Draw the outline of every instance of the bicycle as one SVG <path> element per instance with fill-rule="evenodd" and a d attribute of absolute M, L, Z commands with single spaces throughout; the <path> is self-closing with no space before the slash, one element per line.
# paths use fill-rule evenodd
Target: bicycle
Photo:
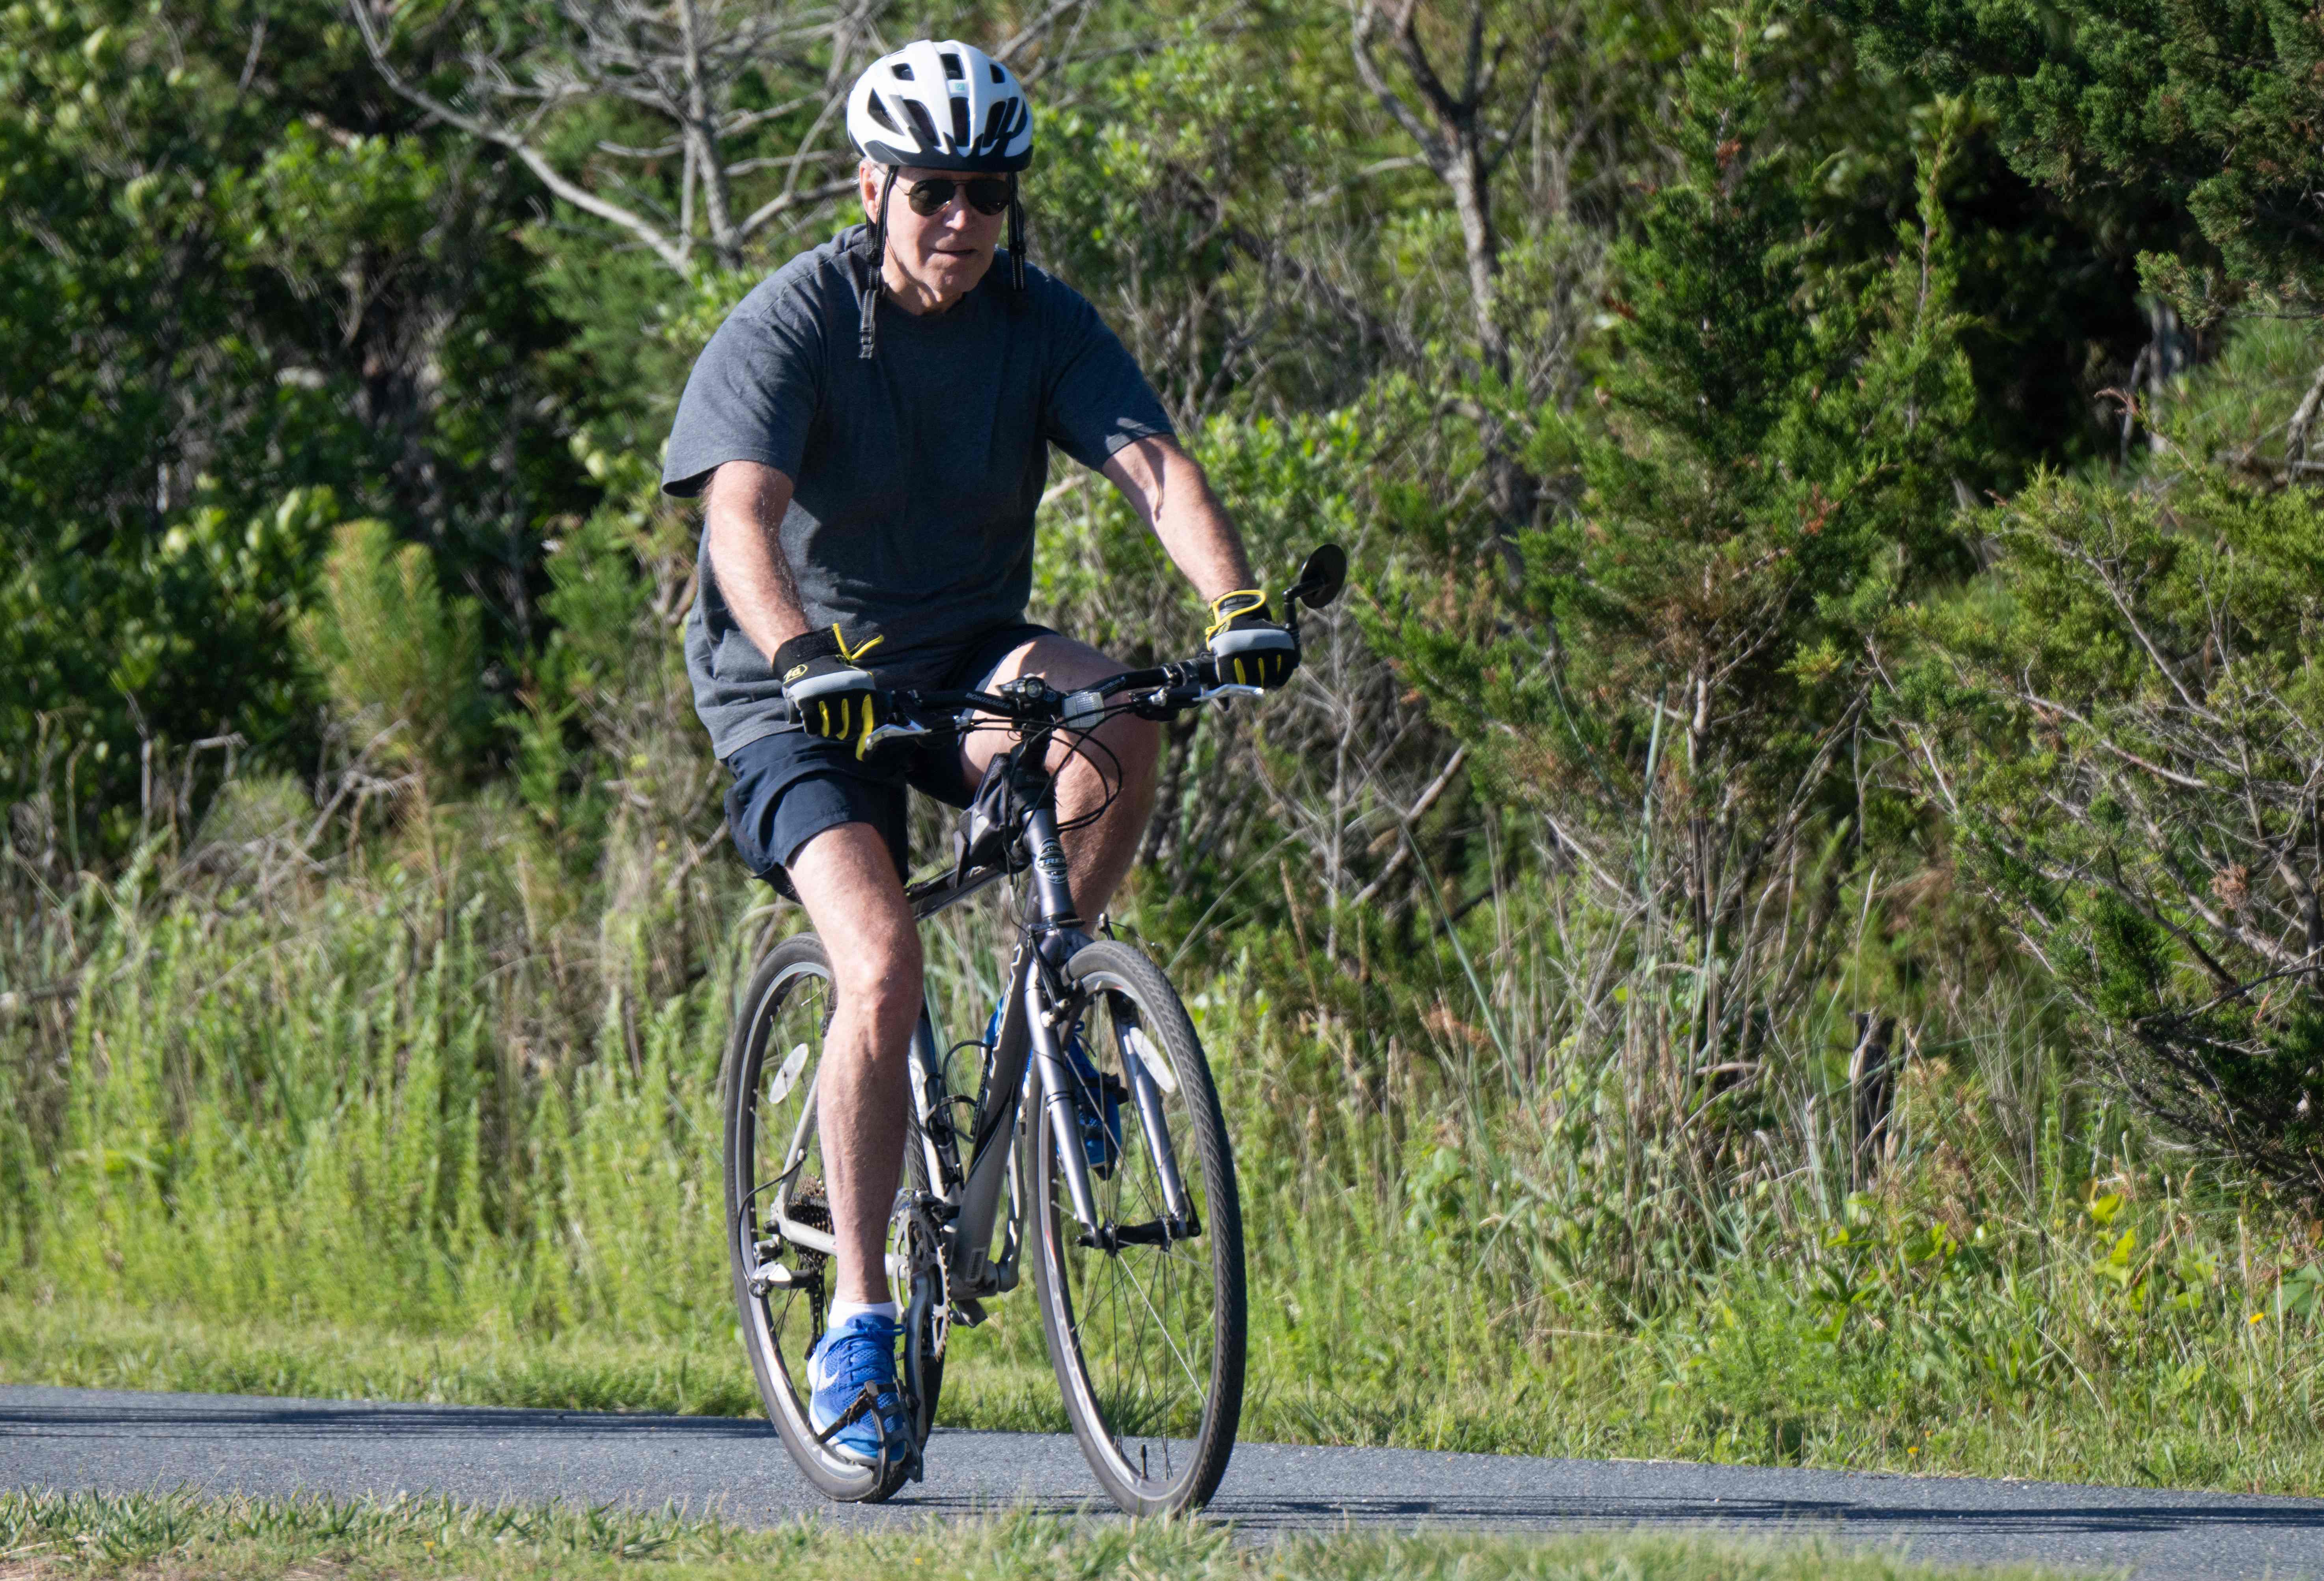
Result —
<path fill-rule="evenodd" d="M 810 1423 L 802 1390 L 807 1353 L 825 1325 L 825 1276 L 834 1247 L 816 1123 L 816 1078 L 835 990 L 825 946 L 812 933 L 791 937 L 766 955 L 745 990 L 722 1073 L 725 1199 L 734 1293 L 761 1399 L 790 1456 L 817 1489 L 837 1501 L 883 1502 L 921 1474 L 921 1454 L 936 1416 L 950 1328 L 983 1321 L 985 1301 L 1017 1288 L 1031 1217 L 1032 1270 L 1049 1354 L 1080 1448 L 1110 1498 L 1135 1516 L 1199 1509 L 1215 1491 L 1235 1444 L 1244 1378 L 1245 1297 L 1240 1208 L 1230 1139 L 1194 1026 L 1162 971 L 1128 942 L 1084 935 L 1066 883 L 1047 749 L 1061 732 L 1070 742 L 1120 711 L 1158 719 L 1259 688 L 1221 683 L 1209 654 L 1120 675 L 1067 695 L 1030 676 L 995 691 L 902 692 L 872 744 L 991 727 L 1016 734 L 958 819 L 952 869 L 907 888 L 921 920 L 1006 878 L 1030 879 L 995 1035 L 940 1047 L 925 1005 L 908 1046 L 911 1103 L 905 1170 L 888 1234 L 888 1273 L 904 1292 L 899 1393 L 910 1431 L 910 1451 L 862 1468 L 829 1452 Z M 1295 634 L 1299 606 L 1325 607 L 1344 584 L 1346 556 L 1330 544 L 1311 554 L 1282 601 Z M 954 1054 L 974 1058 L 973 1090 L 954 1094 L 947 1072 Z M 1085 1059 L 1079 1072 L 1067 1047 L 1078 1036 Z"/>

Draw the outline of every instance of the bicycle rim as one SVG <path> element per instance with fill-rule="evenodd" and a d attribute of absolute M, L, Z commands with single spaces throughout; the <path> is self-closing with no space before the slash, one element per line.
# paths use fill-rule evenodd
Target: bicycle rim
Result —
<path fill-rule="evenodd" d="M 1205 1503 L 1222 1478 L 1237 1433 L 1244 1372 L 1245 1301 L 1240 1212 L 1229 1142 L 1205 1059 L 1185 1012 L 1160 972 L 1129 945 L 1103 940 L 1076 954 L 1068 975 L 1085 1000 L 1080 1025 L 1085 1049 L 1101 1075 L 1129 1086 L 1126 1059 L 1138 1059 L 1157 1073 L 1153 1091 L 1197 1229 L 1191 1237 L 1101 1250 L 1082 1245 L 1046 1114 L 1033 1126 L 1032 1197 L 1039 1229 L 1035 1274 L 1053 1362 L 1083 1453 L 1111 1497 L 1126 1511 L 1143 1515 L 1176 1513 Z M 1130 1097 L 1121 1100 L 1118 1155 L 1090 1181 L 1101 1217 L 1111 1228 L 1149 1234 L 1173 1217 L 1145 1118 Z M 1079 1133 L 1066 1145 L 1085 1146 Z"/>

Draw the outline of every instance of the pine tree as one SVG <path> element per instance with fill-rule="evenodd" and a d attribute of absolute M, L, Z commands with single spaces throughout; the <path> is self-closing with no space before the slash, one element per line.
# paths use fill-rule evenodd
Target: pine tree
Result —
<path fill-rule="evenodd" d="M 1786 105 L 1798 85 L 1781 12 L 1755 8 L 1689 68 L 1679 109 L 1678 177 L 1646 205 L 1639 238 L 1618 252 L 1616 348 L 1590 404 L 1545 434 L 1541 452 L 1569 457 L 1579 491 L 1572 513 L 1526 541 L 1523 587 L 1504 595 L 1493 577 L 1409 590 L 1414 612 L 1390 636 L 1447 725 L 1466 737 L 1505 793 L 1539 809 L 1612 907 L 1645 924 L 1642 946 L 1694 964 L 1679 1053 L 1690 1070 L 1717 1067 L 1814 979 L 1821 932 L 1785 927 L 1785 878 L 1812 840 L 1862 818 L 1851 762 L 1877 680 L 1865 639 L 1901 598 L 1965 569 L 1952 528 L 1952 446 L 1970 408 L 1968 366 L 1959 348 L 1941 175 L 1965 115 L 1958 104 L 1931 111 L 1918 223 L 1900 229 L 1888 256 L 1856 264 L 1833 255 L 1817 222 L 1815 151 L 1786 142 Z"/>

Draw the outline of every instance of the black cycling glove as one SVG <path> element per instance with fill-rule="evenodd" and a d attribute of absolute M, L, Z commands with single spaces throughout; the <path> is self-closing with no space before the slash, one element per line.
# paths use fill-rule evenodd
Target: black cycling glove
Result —
<path fill-rule="evenodd" d="M 1221 682 L 1275 689 L 1286 684 L 1300 664 L 1300 647 L 1296 634 L 1268 618 L 1265 593 L 1247 589 L 1228 593 L 1211 602 L 1213 622 L 1205 634 Z"/>
<path fill-rule="evenodd" d="M 878 637 L 850 650 L 835 624 L 828 632 L 808 632 L 784 643 L 774 655 L 773 668 L 803 728 L 812 735 L 853 744 L 857 758 L 864 756 L 872 732 L 888 718 L 890 698 L 855 661 L 885 638 Z"/>

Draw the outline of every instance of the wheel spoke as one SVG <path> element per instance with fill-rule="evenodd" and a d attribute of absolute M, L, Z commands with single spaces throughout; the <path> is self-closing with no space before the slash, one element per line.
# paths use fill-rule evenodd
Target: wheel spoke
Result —
<path fill-rule="evenodd" d="M 1153 1317 L 1162 1337 L 1198 1396 L 1203 1392 L 1204 1385 L 1169 1331 L 1169 1327 L 1134 1273 L 1126 1265 L 1121 1268 L 1123 1279 L 1137 1294 L 1148 1312 Z"/>

